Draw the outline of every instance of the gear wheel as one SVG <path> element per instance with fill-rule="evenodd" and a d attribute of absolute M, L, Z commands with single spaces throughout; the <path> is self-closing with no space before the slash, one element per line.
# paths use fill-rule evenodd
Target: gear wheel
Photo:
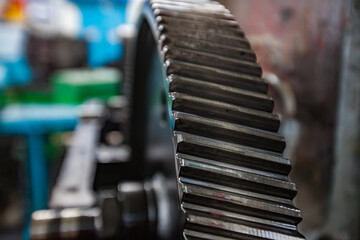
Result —
<path fill-rule="evenodd" d="M 179 202 L 184 215 L 183 236 L 187 240 L 234 239 L 305 239 L 297 230 L 297 225 L 301 220 L 301 211 L 294 206 L 292 201 L 296 194 L 295 185 L 287 179 L 291 168 L 290 162 L 282 156 L 285 146 L 284 138 L 276 133 L 280 124 L 278 115 L 272 113 L 275 102 L 267 95 L 268 84 L 261 78 L 262 70 L 250 45 L 243 32 L 227 9 L 218 2 L 205 0 L 150 0 L 144 4 L 142 22 L 139 33 L 134 87 L 135 91 L 134 106 L 139 115 L 132 121 L 134 133 L 133 141 L 135 145 L 134 158 L 142 158 L 141 152 L 152 152 L 155 156 L 157 151 L 149 151 L 151 144 L 157 145 L 163 140 L 158 136 L 161 131 L 150 127 L 142 129 L 138 127 L 145 121 L 149 127 L 152 122 L 159 122 L 166 118 L 170 127 L 164 129 L 173 133 L 172 137 L 178 183 Z M 167 94 L 149 93 L 161 85 L 159 89 Z M 136 166 L 146 171 L 151 171 L 145 166 Z M 139 143 L 139 138 L 145 138 L 144 143 Z M 143 81 L 150 77 L 149 84 Z M 144 106 L 144 101 L 153 106 Z M 141 110 L 148 114 L 141 115 Z"/>

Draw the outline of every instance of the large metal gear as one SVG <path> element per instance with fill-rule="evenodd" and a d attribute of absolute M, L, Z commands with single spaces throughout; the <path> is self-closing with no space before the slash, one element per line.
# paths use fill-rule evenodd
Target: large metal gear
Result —
<path fill-rule="evenodd" d="M 291 168 L 290 161 L 282 156 L 285 146 L 284 138 L 277 134 L 280 124 L 279 116 L 273 113 L 274 102 L 267 94 L 268 86 L 262 75 L 262 70 L 248 41 L 232 15 L 218 2 L 207 0 L 151 0 L 144 3 L 143 13 L 139 23 L 137 40 L 126 39 L 129 46 L 134 46 L 135 57 L 131 47 L 126 48 L 125 94 L 130 102 L 130 120 L 127 122 L 128 104 L 110 106 L 106 111 L 103 105 L 89 104 L 77 128 L 73 142 L 53 191 L 50 203 L 51 210 L 36 211 L 32 216 L 31 236 L 33 240 L 54 239 L 125 239 L 170 240 L 179 239 L 196 240 L 273 239 L 305 239 L 297 230 L 297 225 L 301 220 L 301 212 L 292 204 L 296 193 L 295 185 L 287 179 Z M 122 145 L 110 144 L 102 140 L 107 134 L 107 129 L 118 134 L 124 133 L 126 139 Z"/>
<path fill-rule="evenodd" d="M 278 115 L 272 113 L 275 102 L 267 95 L 268 85 L 262 78 L 262 70 L 250 45 L 243 32 L 227 9 L 217 2 L 205 0 L 151 0 L 144 5 L 137 47 L 133 103 L 134 111 L 132 134 L 135 162 L 139 169 L 144 171 L 144 176 L 148 175 L 154 162 L 162 162 L 164 169 L 171 169 L 171 160 L 175 155 L 176 172 L 168 171 L 169 178 L 178 179 L 179 203 L 184 216 L 183 235 L 185 239 L 193 240 L 208 239 L 305 239 L 297 230 L 297 225 L 301 220 L 300 210 L 295 207 L 292 201 L 296 194 L 295 185 L 287 179 L 291 167 L 290 162 L 282 156 L 285 145 L 285 139 L 277 134 L 280 123 Z M 161 156 L 157 153 L 173 147 L 174 151 Z M 140 159 L 147 159 L 142 166 Z"/>

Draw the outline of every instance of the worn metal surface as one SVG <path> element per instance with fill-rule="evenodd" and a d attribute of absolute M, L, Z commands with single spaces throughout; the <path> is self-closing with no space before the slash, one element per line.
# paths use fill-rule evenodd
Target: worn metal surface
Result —
<path fill-rule="evenodd" d="M 147 51 L 149 63 L 144 60 L 135 66 L 135 104 L 135 118 L 150 123 L 151 128 L 143 128 L 136 139 L 142 134 L 149 142 L 135 143 L 134 154 L 138 149 L 145 150 L 140 158 L 151 159 L 147 154 L 163 130 L 173 130 L 178 183 L 182 214 L 184 215 L 183 236 L 188 239 L 305 239 L 298 231 L 296 226 L 301 220 L 300 210 L 293 206 L 292 201 L 296 193 L 295 185 L 288 180 L 288 175 L 291 168 L 289 160 L 283 158 L 282 153 L 285 147 L 285 140 L 276 133 L 279 127 L 279 117 L 272 113 L 274 105 L 273 101 L 267 94 L 267 84 L 262 78 L 262 69 L 256 61 L 255 55 L 232 15 L 221 5 L 212 1 L 188 1 L 151 0 L 144 6 L 144 16 L 139 35 L 138 52 Z M 168 119 L 170 128 L 159 128 L 158 135 L 152 135 L 152 126 L 159 123 L 155 113 L 163 115 L 163 105 L 169 105 Z M 147 86 L 147 81 L 166 92 L 166 100 L 153 105 L 161 95 Z M 150 65 L 154 69 L 158 68 L 157 81 L 152 82 L 143 66 Z M 141 90 L 147 88 L 154 94 L 149 108 L 146 104 L 149 93 Z M 152 109 L 148 115 L 141 115 L 141 105 L 146 109 Z M 157 49 L 159 56 L 148 49 Z M 167 162 L 174 161 L 169 154 Z"/>

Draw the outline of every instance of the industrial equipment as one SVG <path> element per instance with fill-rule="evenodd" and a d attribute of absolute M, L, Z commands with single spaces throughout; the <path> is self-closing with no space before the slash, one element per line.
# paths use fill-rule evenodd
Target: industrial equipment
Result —
<path fill-rule="evenodd" d="M 127 65 L 134 77 L 126 79 L 128 88 L 124 89 L 125 97 L 111 99 L 107 105 L 95 102 L 85 105 L 82 119 L 75 132 L 72 144 L 65 159 L 56 185 L 53 190 L 49 209 L 33 213 L 31 233 L 33 239 L 152 239 L 166 240 L 175 239 L 203 240 L 218 239 L 222 240 L 239 239 L 305 239 L 297 230 L 297 225 L 301 220 L 301 212 L 292 204 L 296 193 L 295 185 L 287 179 L 291 168 L 290 161 L 282 156 L 285 146 L 284 138 L 276 133 L 280 125 L 279 117 L 273 113 L 274 102 L 267 94 L 268 85 L 262 78 L 262 70 L 248 41 L 231 14 L 218 2 L 207 0 L 151 0 L 144 3 L 142 15 L 139 21 L 134 62 Z"/>

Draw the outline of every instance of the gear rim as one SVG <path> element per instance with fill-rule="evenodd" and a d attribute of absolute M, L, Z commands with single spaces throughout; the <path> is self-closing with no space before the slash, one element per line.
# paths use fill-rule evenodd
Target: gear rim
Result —
<path fill-rule="evenodd" d="M 264 238 L 281 239 L 305 239 L 297 230 L 297 225 L 301 220 L 301 211 L 293 206 L 292 201 L 296 194 L 295 185 L 288 181 L 288 174 L 291 168 L 290 162 L 281 156 L 285 146 L 284 138 L 275 134 L 279 127 L 280 122 L 277 116 L 271 113 L 273 109 L 273 100 L 266 95 L 267 85 L 261 77 L 262 71 L 250 46 L 231 14 L 221 5 L 213 1 L 189 1 L 150 0 L 144 4 L 142 17 L 140 22 L 148 25 L 147 33 L 153 38 L 152 48 L 156 49 L 161 66 L 161 74 L 167 98 L 170 126 L 173 134 L 176 175 L 168 175 L 179 180 L 179 203 L 185 217 L 182 234 L 185 239 L 246 239 Z M 223 90 L 222 95 L 200 97 L 206 89 L 186 90 L 186 81 L 192 86 L 207 83 L 213 87 L 212 91 Z M 190 104 L 195 102 L 212 107 L 218 106 L 218 112 L 205 116 L 197 114 L 195 105 Z M 210 200 L 247 209 L 252 204 L 254 212 L 243 209 L 239 212 L 234 206 L 226 208 L 212 205 L 201 204 L 201 200 L 205 201 Z M 225 118 L 219 109 L 224 106 L 242 115 L 240 127 L 234 114 Z M 222 182 L 210 181 L 206 174 L 212 174 L 215 179 L 228 178 Z M 197 77 L 207 71 L 214 74 L 198 81 Z M 242 153 L 241 164 L 234 164 L 235 151 L 239 157 Z M 225 162 L 219 157 L 232 155 L 232 162 Z M 209 61 L 216 55 L 220 58 L 219 64 Z M 212 148 L 217 159 L 208 159 Z M 138 40 L 144 39 L 142 24 Z M 206 6 L 208 13 L 198 9 L 199 5 Z M 188 44 L 182 45 L 177 39 L 188 40 Z M 228 76 L 220 81 L 216 81 L 216 76 Z M 139 138 L 141 134 L 134 134 L 133 143 Z M 235 133 L 242 135 L 242 139 L 232 137 Z M 182 25 L 187 25 L 188 31 L 181 31 Z M 226 91 L 234 95 L 232 99 L 225 95 Z M 241 60 L 233 56 L 242 52 Z M 236 104 L 236 100 L 243 100 L 243 105 Z M 138 76 L 135 68 L 135 88 Z M 136 162 L 140 162 L 141 156 L 135 156 Z M 240 182 L 236 185 L 231 183 L 232 179 Z M 229 49 L 221 56 L 221 49 Z M 229 204 L 229 199 L 239 199 Z M 250 163 L 257 158 L 258 164 Z M 240 202 L 246 199 L 248 205 Z M 203 26 L 210 26 L 210 31 Z M 140 122 L 138 118 L 133 125 Z M 246 177 L 238 178 L 239 174 Z M 221 41 L 228 43 L 227 47 Z M 193 95 L 197 90 L 199 95 Z M 214 42 L 209 42 L 208 37 Z"/>

